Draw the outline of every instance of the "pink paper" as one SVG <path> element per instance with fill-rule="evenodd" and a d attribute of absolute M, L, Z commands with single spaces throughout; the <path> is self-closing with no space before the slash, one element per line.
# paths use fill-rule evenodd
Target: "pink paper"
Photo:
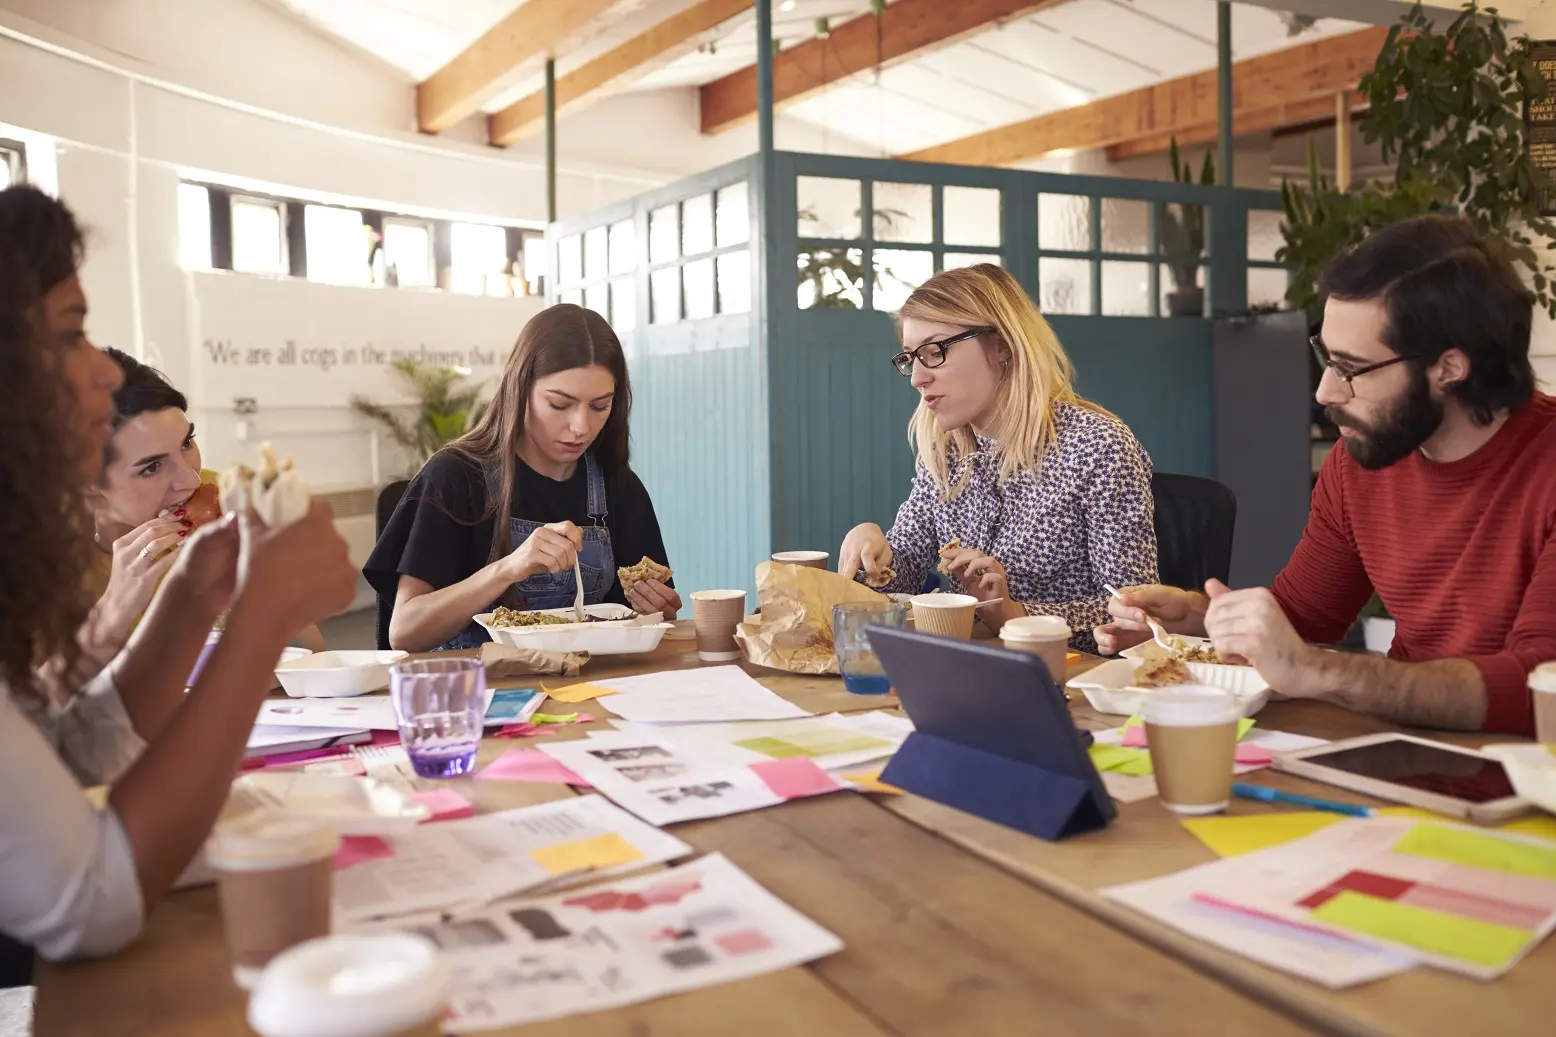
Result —
<path fill-rule="evenodd" d="M 1234 762 L 1240 765 L 1253 766 L 1267 766 L 1271 764 L 1275 756 L 1274 752 L 1260 745 L 1249 743 L 1240 743 L 1235 747 Z"/>
<path fill-rule="evenodd" d="M 774 793 L 786 799 L 790 799 L 828 793 L 845 787 L 820 768 L 812 759 L 805 757 L 790 757 L 781 759 L 751 764 L 750 767 Z"/>
<path fill-rule="evenodd" d="M 573 723 L 583 724 L 596 722 L 596 718 L 593 714 L 585 712 L 580 712 L 575 715 Z"/>
<path fill-rule="evenodd" d="M 570 769 L 539 750 L 531 749 L 510 749 L 476 774 L 476 778 L 547 783 L 561 783 L 587 788 L 592 786 Z"/>
<path fill-rule="evenodd" d="M 475 812 L 473 805 L 465 797 L 450 789 L 436 789 L 415 793 L 407 797 L 412 802 L 428 806 L 433 812 L 423 823 L 472 817 Z"/>
<path fill-rule="evenodd" d="M 1126 727 L 1120 746 L 1128 748 L 1148 748 L 1148 743 L 1145 729 L 1143 725 L 1134 724 Z"/>
<path fill-rule="evenodd" d="M 333 860 L 333 867 L 338 870 L 375 860 L 393 857 L 395 852 L 384 840 L 375 836 L 342 836 L 340 847 Z"/>
<path fill-rule="evenodd" d="M 492 734 L 492 737 L 506 738 L 535 737 L 551 733 L 539 725 L 526 721 L 522 721 L 517 723 L 507 724 Z"/>

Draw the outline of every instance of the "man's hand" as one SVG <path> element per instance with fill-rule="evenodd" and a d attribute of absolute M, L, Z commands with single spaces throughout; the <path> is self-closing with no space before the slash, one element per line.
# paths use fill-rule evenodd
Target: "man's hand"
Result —
<path fill-rule="evenodd" d="M 1314 686 L 1316 649 L 1303 642 L 1269 588 L 1257 588 L 1233 591 L 1216 579 L 1207 583 L 1210 605 L 1205 617 L 1205 629 L 1221 657 L 1246 659 L 1273 689 L 1289 697 L 1317 697 L 1323 689 Z"/>

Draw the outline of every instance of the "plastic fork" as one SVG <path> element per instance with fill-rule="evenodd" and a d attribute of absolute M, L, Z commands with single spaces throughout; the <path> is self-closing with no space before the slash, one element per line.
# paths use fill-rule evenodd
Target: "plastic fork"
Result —
<path fill-rule="evenodd" d="M 1149 614 L 1145 613 L 1146 620 L 1153 634 L 1153 638 L 1160 647 L 1170 652 L 1176 651 L 1181 646 L 1175 642 L 1160 622 Z M 1121 601 L 1126 600 L 1122 594 L 1112 585 L 1104 583 L 1104 587 L 1115 598 Z"/>
<path fill-rule="evenodd" d="M 574 609 L 575 615 L 575 621 L 581 623 L 585 621 L 584 606 L 584 588 L 582 583 L 580 558 L 575 553 L 575 586 L 576 584 Z"/>

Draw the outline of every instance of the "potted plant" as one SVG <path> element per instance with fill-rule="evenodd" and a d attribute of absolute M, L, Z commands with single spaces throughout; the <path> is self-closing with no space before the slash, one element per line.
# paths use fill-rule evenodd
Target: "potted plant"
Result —
<path fill-rule="evenodd" d="M 1306 311 L 1312 325 L 1321 319 L 1323 302 L 1316 289 L 1320 270 L 1336 253 L 1390 222 L 1433 211 L 1457 211 L 1486 233 L 1501 237 L 1514 260 L 1525 267 L 1538 304 L 1556 318 L 1556 299 L 1544 253 L 1556 247 L 1556 224 L 1539 214 L 1540 189 L 1548 181 L 1528 155 L 1524 109 L 1548 94 L 1527 37 L 1509 40 L 1501 17 L 1471 0 L 1447 27 L 1439 30 L 1418 4 L 1390 31 L 1373 68 L 1359 83 L 1369 107 L 1358 118 L 1363 140 L 1380 145 L 1384 160 L 1395 163 L 1395 179 L 1341 192 L 1319 173 L 1316 155 L 1310 144 L 1307 185 L 1282 183 L 1284 245 L 1275 257 L 1294 270 L 1287 300 Z"/>
<path fill-rule="evenodd" d="M 391 366 L 414 399 L 415 414 L 407 418 L 403 413 L 408 407 L 387 405 L 354 394 L 349 401 L 354 411 L 378 424 L 393 442 L 411 452 L 414 460 L 408 471 L 413 474 L 441 447 L 462 435 L 479 419 L 486 405 L 479 402 L 480 387 L 468 387 L 461 384 L 470 372 L 466 369 L 429 365 L 413 359 L 395 361 Z"/>
<path fill-rule="evenodd" d="M 1166 295 L 1169 316 L 1198 317 L 1204 315 L 1204 288 L 1199 282 L 1200 263 L 1205 249 L 1205 208 L 1198 204 L 1179 203 L 1162 206 L 1158 236 L 1175 288 Z M 1191 164 L 1181 159 L 1176 139 L 1170 143 L 1169 158 L 1174 181 L 1183 184 L 1196 184 Z M 1215 183 L 1215 171 L 1212 156 L 1207 149 L 1197 183 L 1209 186 Z"/>

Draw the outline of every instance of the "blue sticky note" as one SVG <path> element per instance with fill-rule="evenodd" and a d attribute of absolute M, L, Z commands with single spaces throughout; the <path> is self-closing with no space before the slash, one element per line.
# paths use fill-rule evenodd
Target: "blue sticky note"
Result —
<path fill-rule="evenodd" d="M 514 723 L 527 720 L 538 710 L 544 699 L 544 694 L 537 689 L 499 689 L 494 692 L 485 716 L 485 724 L 490 725 Z"/>

